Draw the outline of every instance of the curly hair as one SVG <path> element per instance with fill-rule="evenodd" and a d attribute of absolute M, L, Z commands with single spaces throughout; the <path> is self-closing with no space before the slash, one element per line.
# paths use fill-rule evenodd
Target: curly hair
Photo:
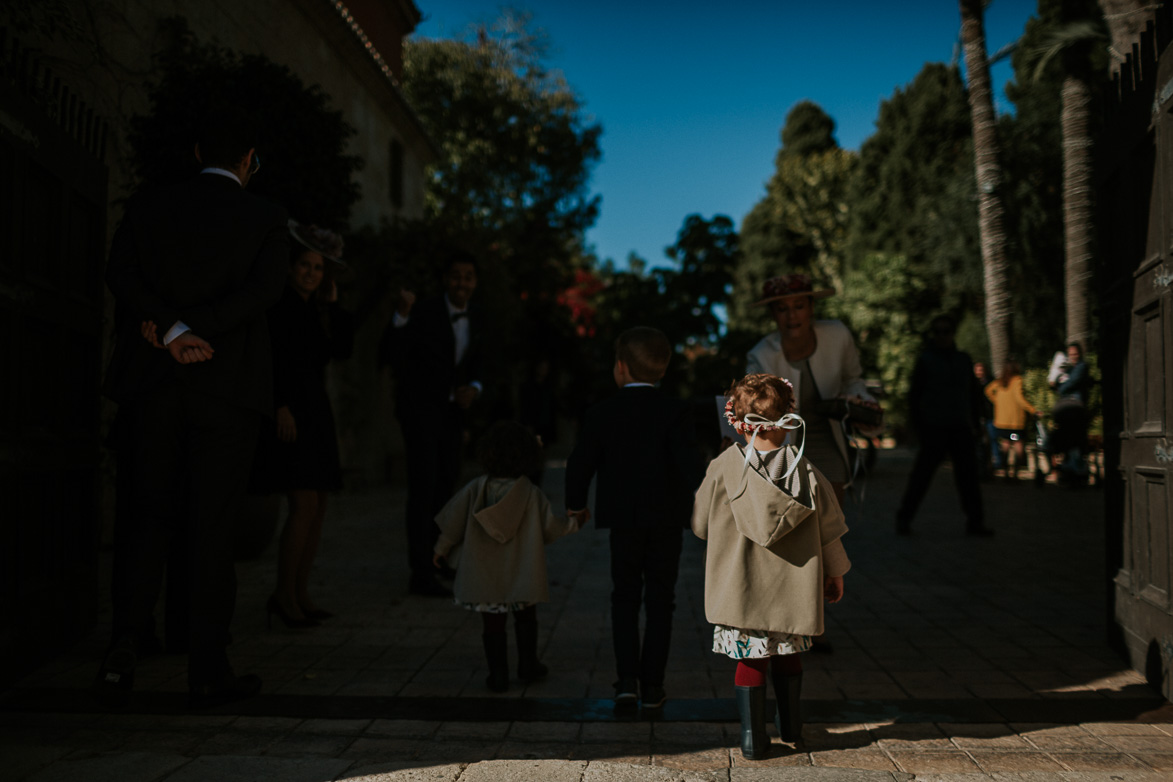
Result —
<path fill-rule="evenodd" d="M 515 478 L 537 471 L 541 466 L 542 451 L 538 438 L 526 427 L 514 421 L 498 421 L 488 428 L 481 439 L 477 449 L 477 458 L 490 477 Z"/>
<path fill-rule="evenodd" d="M 732 409 L 736 419 L 741 419 L 747 414 L 753 413 L 773 421 L 794 410 L 794 395 L 791 386 L 781 378 L 767 373 L 758 373 L 746 376 L 734 382 L 726 393 L 727 400 L 732 402 Z"/>

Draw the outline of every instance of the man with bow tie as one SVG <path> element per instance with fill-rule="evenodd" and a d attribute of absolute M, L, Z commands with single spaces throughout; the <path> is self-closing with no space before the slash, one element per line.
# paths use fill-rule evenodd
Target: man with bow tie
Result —
<path fill-rule="evenodd" d="M 481 341 L 479 312 L 469 306 L 477 284 L 477 262 L 470 254 L 453 250 L 445 260 L 442 279 L 444 294 L 415 304 L 415 294 L 406 290 L 400 291 L 397 308 L 380 346 L 381 361 L 390 364 L 395 378 L 395 406 L 406 446 L 408 488 L 406 515 L 408 559 L 411 575 L 408 586 L 409 593 L 426 596 L 449 596 L 451 592 L 438 581 L 431 554 L 438 532 L 433 519 L 452 493 L 458 478 L 467 411 L 480 395 Z"/>

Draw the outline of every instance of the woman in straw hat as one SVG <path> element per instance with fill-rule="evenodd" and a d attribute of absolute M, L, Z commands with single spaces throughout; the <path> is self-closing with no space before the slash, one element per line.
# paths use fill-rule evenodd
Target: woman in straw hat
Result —
<path fill-rule="evenodd" d="M 289 514 L 279 541 L 277 585 L 267 604 L 268 617 L 275 614 L 289 627 L 311 627 L 332 615 L 313 603 L 308 593 L 309 575 L 320 541 L 328 491 L 342 488 L 341 471 L 335 424 L 324 375 L 329 361 L 349 357 L 353 344 L 353 320 L 339 305 L 335 276 L 346 267 L 341 258 L 343 240 L 336 233 L 290 221 L 291 251 L 287 283 L 282 297 L 267 315 L 273 344 L 275 425 L 263 438 L 254 479 L 262 490 L 286 492 L 289 502 Z"/>
<path fill-rule="evenodd" d="M 768 279 L 764 284 L 762 298 L 756 303 L 767 307 L 778 329 L 761 340 L 747 353 L 747 374 L 765 372 L 785 378 L 793 385 L 798 412 L 806 423 L 805 455 L 830 482 L 841 505 L 853 475 L 847 444 L 846 422 L 838 417 L 828 417 L 826 401 L 844 398 L 878 409 L 878 405 L 867 391 L 856 346 L 848 328 L 839 320 L 814 320 L 813 301 L 835 295 L 830 289 L 815 290 L 809 275 L 796 273 Z"/>

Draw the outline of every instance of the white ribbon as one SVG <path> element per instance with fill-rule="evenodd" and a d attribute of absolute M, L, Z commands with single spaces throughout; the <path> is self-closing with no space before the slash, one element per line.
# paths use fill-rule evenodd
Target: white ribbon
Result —
<path fill-rule="evenodd" d="M 748 413 L 743 418 L 744 423 L 754 428 L 748 444 L 743 465 L 742 477 L 747 472 L 750 455 L 753 451 L 757 436 L 761 428 L 768 426 L 776 427 L 783 430 L 794 430 L 803 429 L 802 440 L 793 463 L 782 477 L 783 481 L 795 471 L 802 457 L 805 446 L 805 423 L 801 416 L 791 413 L 786 414 L 776 421 L 772 421 L 755 413 Z"/>

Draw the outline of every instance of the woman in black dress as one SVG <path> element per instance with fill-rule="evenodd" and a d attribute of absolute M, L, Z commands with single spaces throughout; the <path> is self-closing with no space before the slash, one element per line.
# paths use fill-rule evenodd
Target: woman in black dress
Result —
<path fill-rule="evenodd" d="M 353 346 L 353 319 L 337 303 L 336 273 L 345 267 L 340 258 L 343 244 L 340 236 L 313 226 L 302 226 L 290 220 L 292 248 L 288 278 L 281 300 L 267 314 L 273 347 L 275 414 L 275 427 L 263 441 L 258 467 L 259 481 L 265 490 L 286 492 L 290 511 L 279 540 L 277 585 L 267 604 L 268 615 L 276 614 L 288 627 L 310 627 L 333 614 L 318 607 L 308 595 L 309 574 L 320 543 L 328 492 L 342 487 L 336 429 L 325 382 L 325 369 L 330 360 L 348 358 Z"/>

